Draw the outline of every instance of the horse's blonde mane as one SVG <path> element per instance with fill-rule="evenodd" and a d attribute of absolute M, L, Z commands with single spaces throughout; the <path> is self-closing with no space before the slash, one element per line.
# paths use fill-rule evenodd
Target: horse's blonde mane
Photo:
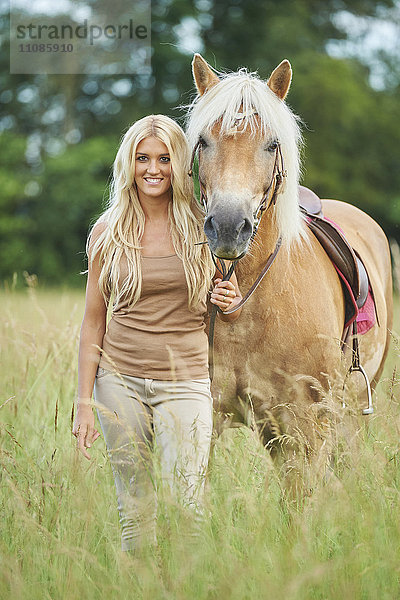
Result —
<path fill-rule="evenodd" d="M 261 133 L 269 138 L 276 136 L 281 144 L 285 168 L 288 173 L 283 192 L 279 195 L 275 210 L 275 219 L 284 243 L 289 247 L 293 242 L 300 241 L 304 236 L 304 228 L 298 202 L 298 187 L 300 175 L 300 158 L 299 151 L 302 141 L 298 118 L 283 101 L 279 99 L 263 80 L 254 73 L 241 68 L 238 72 L 220 75 L 220 81 L 202 96 L 198 96 L 189 107 L 186 130 L 190 145 L 194 148 L 200 135 L 210 131 L 216 121 L 221 120 L 221 135 L 227 134 L 233 126 L 239 112 L 244 113 L 243 127 L 249 126 L 252 132 L 261 128 Z M 253 114 L 257 112 L 258 118 Z"/>

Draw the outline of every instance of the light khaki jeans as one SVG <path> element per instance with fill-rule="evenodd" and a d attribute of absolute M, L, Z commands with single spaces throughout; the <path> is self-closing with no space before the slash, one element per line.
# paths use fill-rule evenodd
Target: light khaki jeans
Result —
<path fill-rule="evenodd" d="M 139 549 L 145 545 L 156 543 L 157 492 L 160 485 L 185 504 L 192 507 L 197 515 L 202 513 L 201 503 L 209 455 L 212 430 L 212 401 L 209 379 L 185 381 L 162 381 L 117 374 L 98 367 L 94 389 L 96 410 L 105 441 L 112 468 L 117 493 L 118 507 L 122 529 L 121 545 L 123 552 Z M 159 478 L 155 465 L 159 465 Z"/>

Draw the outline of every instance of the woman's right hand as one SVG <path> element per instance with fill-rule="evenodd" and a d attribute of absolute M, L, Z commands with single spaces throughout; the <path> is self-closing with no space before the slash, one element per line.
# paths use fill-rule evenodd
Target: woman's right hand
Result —
<path fill-rule="evenodd" d="M 94 427 L 95 423 L 93 410 L 89 402 L 86 403 L 80 402 L 78 404 L 73 426 L 72 433 L 77 439 L 77 448 L 89 461 L 91 458 L 86 449 L 91 447 L 92 443 L 101 435 Z"/>

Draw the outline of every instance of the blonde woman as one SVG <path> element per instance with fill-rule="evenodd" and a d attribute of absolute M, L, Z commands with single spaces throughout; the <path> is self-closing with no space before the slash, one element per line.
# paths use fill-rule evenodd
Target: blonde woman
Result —
<path fill-rule="evenodd" d="M 198 511 L 201 503 L 212 429 L 212 402 L 208 369 L 208 348 L 204 322 L 207 293 L 211 286 L 214 269 L 207 245 L 203 231 L 204 214 L 195 200 L 191 179 L 188 175 L 189 151 L 184 132 L 172 119 L 162 115 L 152 115 L 135 122 L 124 136 L 115 160 L 109 205 L 92 229 L 87 242 L 88 274 L 85 311 L 80 338 L 77 412 L 73 428 L 79 450 L 89 459 L 88 449 L 100 434 L 95 428 L 93 408 L 94 403 L 107 448 L 116 486 L 122 534 L 122 550 L 131 551 L 156 542 L 155 529 L 157 494 L 153 467 L 154 449 L 158 452 L 162 483 L 173 493 L 179 491 L 185 503 Z M 217 277 L 210 300 L 224 311 L 238 303 L 241 298 L 235 277 L 226 282 Z M 107 307 L 112 300 L 112 316 L 106 331 Z M 237 318 L 239 311 L 222 317 L 225 321 Z"/>

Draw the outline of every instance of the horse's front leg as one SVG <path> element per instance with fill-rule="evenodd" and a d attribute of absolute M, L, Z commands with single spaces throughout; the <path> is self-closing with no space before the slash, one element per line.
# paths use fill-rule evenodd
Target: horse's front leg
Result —
<path fill-rule="evenodd" d="M 299 502 L 311 493 L 319 484 L 332 478 L 332 468 L 337 440 L 337 425 L 341 408 L 336 395 L 324 389 L 319 381 L 311 377 L 296 377 L 289 386 L 286 379 L 285 395 L 277 389 L 274 395 L 263 401 L 256 396 L 251 399 L 256 408 L 255 423 L 261 442 L 271 453 L 282 480 L 288 499 Z M 286 401 L 281 399 L 287 397 Z"/>

